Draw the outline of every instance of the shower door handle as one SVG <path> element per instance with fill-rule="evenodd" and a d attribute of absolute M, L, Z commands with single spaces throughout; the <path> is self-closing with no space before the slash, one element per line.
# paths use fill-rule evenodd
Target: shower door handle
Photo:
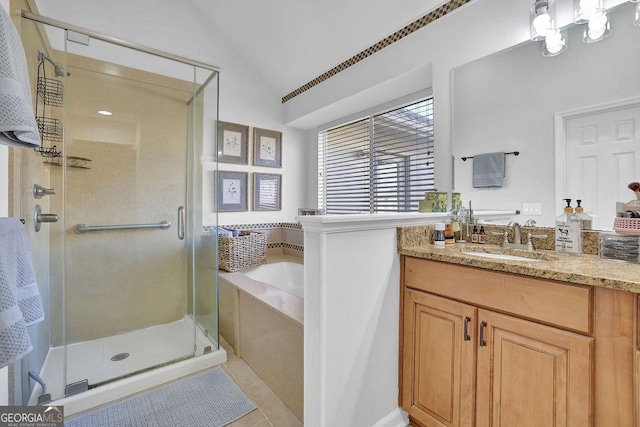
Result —
<path fill-rule="evenodd" d="M 185 234 L 185 209 L 183 206 L 179 206 L 178 211 L 178 224 L 177 231 L 179 240 L 184 240 Z"/>

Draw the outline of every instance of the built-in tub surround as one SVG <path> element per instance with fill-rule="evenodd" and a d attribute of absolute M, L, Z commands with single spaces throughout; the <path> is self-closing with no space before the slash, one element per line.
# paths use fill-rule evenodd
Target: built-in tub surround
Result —
<path fill-rule="evenodd" d="M 268 256 L 270 263 L 247 270 L 230 273 L 220 271 L 220 334 L 246 363 L 252 368 L 299 419 L 303 419 L 303 371 L 304 301 L 302 297 L 293 293 L 301 294 L 303 283 L 301 258 L 294 256 Z M 292 288 L 294 293 L 286 292 L 286 288 Z M 282 276 L 282 282 L 275 280 L 278 276 Z M 296 272 L 299 277 L 295 280 Z"/>
<path fill-rule="evenodd" d="M 281 223 L 253 224 L 237 225 L 228 226 L 233 228 L 264 232 L 268 234 L 267 241 L 267 256 L 274 256 L 282 255 L 303 257 L 304 245 L 304 241 L 302 229 L 299 223 L 285 222 Z"/>
<path fill-rule="evenodd" d="M 291 222 L 283 222 L 281 223 L 268 223 L 242 224 L 220 225 L 223 227 L 232 229 L 262 232 L 267 234 L 267 257 L 275 257 L 283 255 L 302 258 L 304 254 L 304 235 L 300 224 Z M 210 227 L 205 227 L 209 232 L 211 233 Z"/>

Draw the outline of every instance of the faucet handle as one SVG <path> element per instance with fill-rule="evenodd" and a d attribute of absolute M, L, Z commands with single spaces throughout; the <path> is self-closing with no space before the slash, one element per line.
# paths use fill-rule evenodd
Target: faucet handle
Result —
<path fill-rule="evenodd" d="M 532 239 L 536 238 L 537 239 L 545 239 L 549 237 L 546 235 L 533 235 L 529 232 L 528 234 L 527 232 L 527 248 L 528 250 L 533 251 L 534 249 L 532 241 Z"/>
<path fill-rule="evenodd" d="M 491 235 L 496 236 L 503 236 L 503 244 L 509 243 L 508 242 L 508 231 L 505 230 L 504 232 L 491 232 Z"/>

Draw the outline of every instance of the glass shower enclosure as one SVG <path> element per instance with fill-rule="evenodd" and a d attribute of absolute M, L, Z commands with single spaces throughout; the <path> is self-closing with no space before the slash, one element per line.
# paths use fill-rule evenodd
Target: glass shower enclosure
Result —
<path fill-rule="evenodd" d="M 23 150 L 19 155 L 19 208 L 32 246 L 40 289 L 46 308 L 46 320 L 31 332 L 35 349 L 21 364 L 22 401 L 35 403 L 43 390 L 28 378 L 28 371 L 40 373 L 52 401 L 171 363 L 213 353 L 219 349 L 216 237 L 207 235 L 208 227 L 218 224 L 214 204 L 215 144 L 218 109 L 218 70 L 213 67 L 124 43 L 100 35 L 23 13 L 21 35 L 29 66 L 36 115 L 44 145 L 39 150 Z"/>

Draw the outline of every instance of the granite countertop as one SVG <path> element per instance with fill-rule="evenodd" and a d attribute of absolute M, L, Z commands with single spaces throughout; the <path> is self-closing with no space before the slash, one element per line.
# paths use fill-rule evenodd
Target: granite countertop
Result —
<path fill-rule="evenodd" d="M 402 245 L 400 240 L 398 252 L 402 255 L 510 273 L 577 284 L 605 287 L 622 290 L 640 294 L 640 264 L 613 261 L 600 259 L 597 255 L 584 254 L 579 256 L 559 255 L 554 251 L 540 250 L 533 252 L 511 249 L 503 249 L 498 245 L 460 243 L 448 244 L 443 247 L 438 247 L 432 244 L 424 243 L 412 246 Z M 529 257 L 536 257 L 540 261 L 521 261 L 486 258 L 465 254 L 462 252 L 477 252 L 504 253 Z"/>

